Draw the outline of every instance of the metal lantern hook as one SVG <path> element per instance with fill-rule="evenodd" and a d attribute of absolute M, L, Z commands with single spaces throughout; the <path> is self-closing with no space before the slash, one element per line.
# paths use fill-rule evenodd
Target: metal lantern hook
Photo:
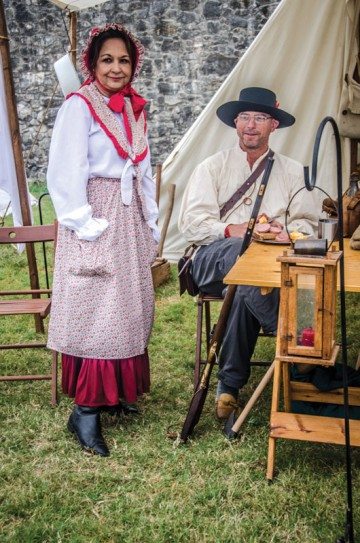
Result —
<path fill-rule="evenodd" d="M 321 139 L 325 127 L 329 122 L 332 126 L 335 138 L 337 166 L 337 187 L 338 209 L 338 220 L 339 248 L 342 253 L 339 264 L 340 266 L 340 301 L 341 323 L 341 344 L 342 350 L 343 372 L 344 408 L 344 422 L 346 454 L 347 492 L 347 504 L 344 541 L 350 543 L 354 543 L 353 515 L 352 492 L 351 455 L 349 417 L 348 382 L 347 371 L 347 349 L 346 326 L 345 295 L 344 266 L 344 262 L 343 221 L 342 188 L 342 172 L 341 145 L 339 131 L 336 121 L 331 117 L 327 115 L 321 122 L 318 128 L 315 139 L 313 152 L 311 178 L 310 179 L 308 166 L 304 167 L 304 176 L 306 189 L 311 191 L 316 187 L 318 158 Z"/>

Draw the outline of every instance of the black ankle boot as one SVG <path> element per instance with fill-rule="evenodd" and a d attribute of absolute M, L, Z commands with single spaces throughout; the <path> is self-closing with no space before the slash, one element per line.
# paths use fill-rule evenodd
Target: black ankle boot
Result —
<path fill-rule="evenodd" d="M 134 404 L 128 404 L 124 402 L 120 402 L 118 405 L 110 406 L 105 406 L 101 407 L 101 411 L 105 412 L 112 416 L 120 416 L 121 414 L 128 415 L 135 415 L 140 413 L 140 411 L 138 407 Z"/>
<path fill-rule="evenodd" d="M 140 413 L 140 411 L 136 404 L 130 404 L 123 402 L 122 403 L 122 409 L 125 415 L 136 415 Z"/>
<path fill-rule="evenodd" d="M 82 448 L 93 451 L 96 454 L 103 456 L 109 456 L 110 453 L 101 432 L 100 415 L 100 408 L 76 405 L 70 417 L 67 425 L 70 432 L 75 434 Z"/>

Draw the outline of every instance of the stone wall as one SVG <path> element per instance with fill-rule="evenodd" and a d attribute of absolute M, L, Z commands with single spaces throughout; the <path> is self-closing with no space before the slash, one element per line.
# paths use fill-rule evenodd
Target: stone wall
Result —
<path fill-rule="evenodd" d="M 165 159 L 217 90 L 281 0 L 231 0 L 227 1 L 209 0 L 136 0 L 124 1 L 110 0 L 103 5 L 78 13 L 78 37 L 80 50 L 91 27 L 113 21 L 124 23 L 142 42 L 147 49 L 143 70 L 135 86 L 148 100 L 148 122 L 153 165 Z M 63 100 L 60 89 L 55 91 L 57 81 L 52 64 L 67 52 L 69 43 L 66 28 L 69 19 L 64 12 L 46 0 L 4 0 L 20 124 L 27 174 L 30 179 L 43 179 L 46 171 L 47 156 L 53 123 L 58 109 Z"/>

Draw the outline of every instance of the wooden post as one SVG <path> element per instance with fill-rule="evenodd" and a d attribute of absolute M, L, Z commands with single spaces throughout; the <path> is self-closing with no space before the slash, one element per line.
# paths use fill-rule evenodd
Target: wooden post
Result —
<path fill-rule="evenodd" d="M 70 30 L 69 32 L 70 36 L 70 40 L 71 48 L 70 52 L 71 56 L 71 59 L 75 68 L 76 68 L 77 45 L 77 14 L 75 11 L 71 11 L 70 13 L 69 11 Z"/>
<path fill-rule="evenodd" d="M 157 205 L 159 208 L 160 195 L 161 185 L 162 165 L 163 164 L 160 163 L 156 164 L 156 197 L 155 197 Z"/>
<path fill-rule="evenodd" d="M 168 197 L 169 199 L 165 214 L 164 221 L 161 232 L 160 240 L 159 243 L 158 256 L 162 258 L 163 249 L 168 228 L 173 209 L 175 197 L 176 184 L 170 184 L 168 191 Z"/>
<path fill-rule="evenodd" d="M 7 30 L 3 0 L 0 0 L 0 52 L 2 61 L 4 78 L 6 103 L 11 138 L 14 157 L 15 167 L 23 225 L 31 225 L 31 218 L 30 207 L 28 197 L 28 191 L 22 152 L 22 147 L 19 126 L 11 64 L 9 42 Z M 36 263 L 35 252 L 33 244 L 26 244 L 26 249 L 30 279 L 31 289 L 38 289 L 39 285 L 38 272 Z M 35 320 L 36 332 L 44 332 L 43 324 L 40 318 L 36 315 Z"/>

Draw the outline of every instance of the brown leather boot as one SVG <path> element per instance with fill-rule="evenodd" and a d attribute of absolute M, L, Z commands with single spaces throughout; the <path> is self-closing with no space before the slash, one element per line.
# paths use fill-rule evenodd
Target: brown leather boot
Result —
<path fill-rule="evenodd" d="M 216 418 L 221 421 L 228 419 L 231 413 L 235 411 L 237 417 L 240 413 L 240 408 L 238 402 L 234 396 L 228 393 L 221 393 L 217 399 L 215 403 L 215 410 Z"/>

